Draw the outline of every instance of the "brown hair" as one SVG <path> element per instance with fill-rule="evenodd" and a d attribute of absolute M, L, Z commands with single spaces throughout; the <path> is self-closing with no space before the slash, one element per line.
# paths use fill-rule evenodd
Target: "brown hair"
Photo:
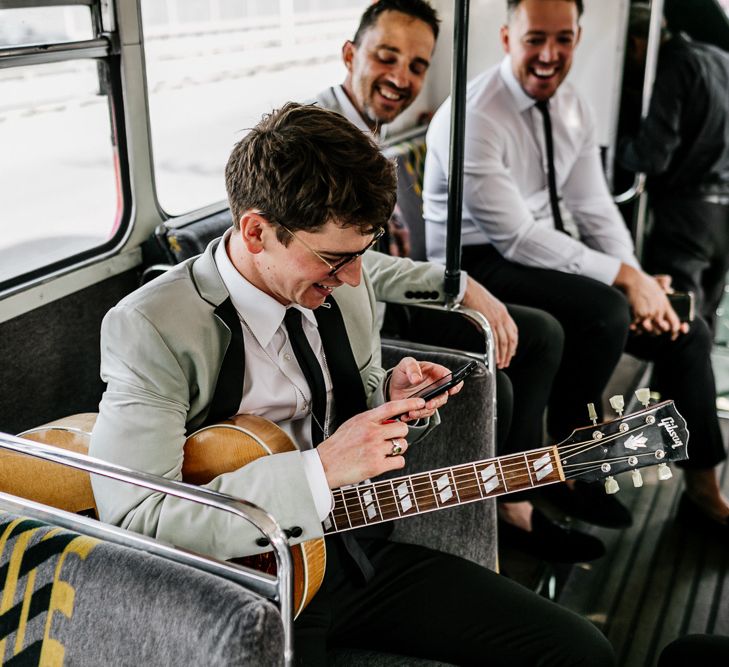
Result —
<path fill-rule="evenodd" d="M 510 20 L 513 14 L 517 7 L 521 4 L 522 0 L 507 0 L 507 13 Z M 578 13 L 578 17 L 581 17 L 584 11 L 583 0 L 566 0 L 572 2 L 576 5 Z"/>
<path fill-rule="evenodd" d="M 379 0 L 368 7 L 361 17 L 359 25 L 352 41 L 356 45 L 360 44 L 363 36 L 371 27 L 375 25 L 380 15 L 387 11 L 399 12 L 424 22 L 430 27 L 436 40 L 438 36 L 440 20 L 434 8 L 424 0 Z"/>
<path fill-rule="evenodd" d="M 341 115 L 315 106 L 290 102 L 266 116 L 234 147 L 225 169 L 226 186 L 235 228 L 245 210 L 256 209 L 273 224 L 278 223 L 292 230 L 316 230 L 331 220 L 345 226 L 356 226 L 364 236 L 386 224 L 393 211 L 396 195 L 395 166 L 383 156 L 374 142 Z M 277 237 L 285 246 L 292 240 L 283 228 L 278 228 Z"/>

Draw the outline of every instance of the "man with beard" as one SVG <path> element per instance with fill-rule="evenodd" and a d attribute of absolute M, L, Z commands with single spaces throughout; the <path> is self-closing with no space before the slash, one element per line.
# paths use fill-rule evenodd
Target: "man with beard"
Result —
<path fill-rule="evenodd" d="M 547 310 L 557 318 L 565 330 L 564 358 L 555 381 L 548 412 L 548 430 L 557 440 L 583 421 L 586 401 L 599 405 L 603 390 L 623 350 L 654 363 L 656 388 L 665 398 L 673 398 L 691 430 L 690 460 L 682 463 L 686 485 L 684 505 L 705 522 L 729 535 L 729 503 L 721 492 L 715 468 L 726 456 L 716 413 L 710 330 L 702 319 L 682 326 L 666 297 L 670 278 L 645 274 L 634 255 L 632 241 L 608 191 L 602 171 L 592 115 L 574 88 L 565 82 L 580 35 L 581 0 L 508 0 L 508 22 L 500 31 L 506 59 L 470 82 L 467 93 L 464 187 L 463 266 L 499 298 Z M 442 259 L 445 246 L 450 99 L 437 111 L 429 130 L 425 172 L 424 201 L 429 258 Z M 576 516 L 605 496 L 598 487 L 557 485 L 554 499 Z M 565 232 L 568 214 L 577 230 L 575 237 Z"/>

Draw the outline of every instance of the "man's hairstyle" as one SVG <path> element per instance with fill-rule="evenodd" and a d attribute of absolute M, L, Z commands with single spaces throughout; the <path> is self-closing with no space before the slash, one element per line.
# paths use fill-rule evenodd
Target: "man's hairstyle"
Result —
<path fill-rule="evenodd" d="M 507 0 L 507 14 L 510 20 L 514 12 L 523 0 Z M 582 16 L 584 8 L 583 0 L 564 0 L 567 1 L 572 2 L 576 5 L 578 13 L 578 18 Z"/>
<path fill-rule="evenodd" d="M 384 157 L 374 142 L 341 115 L 315 106 L 290 102 L 266 116 L 234 147 L 225 169 L 226 187 L 234 224 L 237 229 L 242 214 L 249 209 L 257 210 L 271 223 L 283 225 L 292 231 L 300 230 L 315 231 L 330 221 L 345 226 L 355 226 L 363 235 L 371 233 L 386 224 L 392 213 L 396 197 L 396 173 L 394 164 Z M 292 237 L 280 226 L 277 230 L 277 238 L 286 246 Z"/>
<path fill-rule="evenodd" d="M 388 11 L 397 11 L 425 22 L 432 30 L 436 41 L 438 36 L 440 20 L 434 8 L 424 0 L 380 0 L 369 6 L 362 16 L 359 25 L 352 41 L 358 46 L 367 30 L 374 26 L 382 13 Z"/>

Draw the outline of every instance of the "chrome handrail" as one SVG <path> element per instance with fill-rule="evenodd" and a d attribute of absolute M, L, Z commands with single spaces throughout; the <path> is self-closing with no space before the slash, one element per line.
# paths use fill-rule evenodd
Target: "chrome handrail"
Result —
<path fill-rule="evenodd" d="M 265 535 L 273 549 L 276 557 L 278 597 L 274 601 L 278 603 L 284 627 L 284 655 L 286 663 L 290 664 L 293 659 L 293 564 L 288 542 L 276 519 L 260 508 L 248 501 L 183 482 L 170 480 L 147 473 L 112 464 L 97 458 L 39 443 L 0 432 L 0 448 L 50 461 L 173 496 L 234 514 L 248 521 Z"/>

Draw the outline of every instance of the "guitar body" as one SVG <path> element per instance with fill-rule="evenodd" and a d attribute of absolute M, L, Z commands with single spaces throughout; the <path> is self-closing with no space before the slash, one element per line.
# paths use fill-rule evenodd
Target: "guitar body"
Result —
<path fill-rule="evenodd" d="M 250 415 L 238 415 L 233 419 L 200 429 L 188 437 L 184 446 L 183 481 L 198 485 L 206 484 L 219 475 L 239 468 L 263 456 L 296 450 L 295 446 L 285 432 L 268 420 Z M 96 510 L 88 473 L 34 458 L 0 450 L 0 489 L 72 512 Z M 294 570 L 294 617 L 298 616 L 317 592 L 323 580 L 326 562 L 325 539 L 318 538 L 291 547 Z M 30 440 L 84 454 L 88 453 L 90 437 L 97 416 L 94 412 L 72 416 L 43 425 L 19 435 Z M 276 574 L 276 562 L 272 551 L 234 560 L 248 567 L 274 575 Z"/>
<path fill-rule="evenodd" d="M 207 483 L 219 475 L 239 468 L 264 456 L 297 450 L 295 446 L 286 433 L 273 423 L 263 418 L 251 415 L 237 415 L 232 419 L 202 428 L 189 436 L 185 444 L 182 474 L 184 481 L 199 485 Z M 320 588 L 325 573 L 326 559 L 325 543 L 323 538 L 317 538 L 292 546 L 291 550 L 294 568 L 294 618 L 298 616 Z M 271 552 L 235 559 L 235 562 L 271 574 L 276 574 L 275 556 Z"/>

